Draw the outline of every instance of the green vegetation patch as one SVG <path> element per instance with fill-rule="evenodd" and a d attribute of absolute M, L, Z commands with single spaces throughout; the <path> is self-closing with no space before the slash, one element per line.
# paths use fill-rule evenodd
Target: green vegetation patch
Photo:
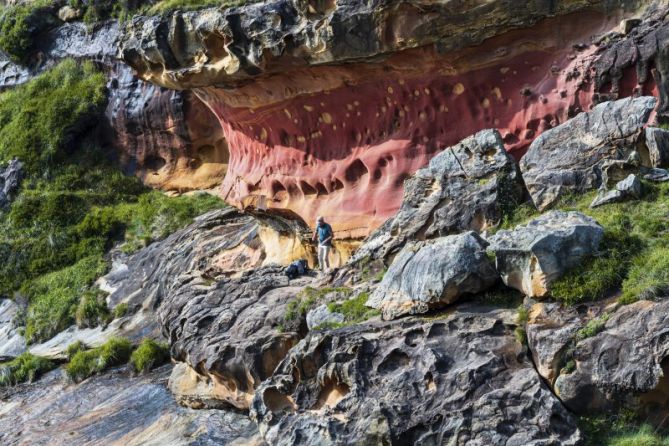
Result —
<path fill-rule="evenodd" d="M 606 313 L 598 318 L 595 318 L 589 321 L 588 322 L 585 327 L 582 328 L 576 332 L 576 341 L 580 341 L 587 338 L 593 337 L 604 329 L 606 323 L 610 317 L 610 313 Z"/>
<path fill-rule="evenodd" d="M 623 294 L 620 300 L 621 303 L 628 304 L 640 299 L 653 299 L 658 296 L 669 291 L 669 249 L 663 246 L 659 246 L 633 259 L 632 264 L 627 277 L 622 284 L 622 290 Z"/>
<path fill-rule="evenodd" d="M 649 425 L 641 421 L 633 411 L 625 409 L 618 413 L 588 417 L 581 417 L 579 420 L 579 426 L 585 439 L 584 446 L 669 446 L 669 438 L 665 433 L 654 429 Z"/>
<path fill-rule="evenodd" d="M 25 382 L 33 382 L 45 373 L 55 368 L 56 364 L 51 360 L 41 357 L 35 356 L 27 352 L 25 352 L 11 361 L 0 364 L 0 386 L 10 386 Z"/>
<path fill-rule="evenodd" d="M 157 342 L 151 339 L 145 339 L 132 354 L 130 358 L 130 363 L 134 371 L 138 373 L 146 373 L 154 368 L 166 363 L 170 360 L 169 347 L 166 343 Z"/>
<path fill-rule="evenodd" d="M 37 35 L 58 23 L 53 13 L 52 0 L 35 0 L 30 2 L 3 7 L 0 13 L 0 48 L 16 62 L 21 63 L 27 63 Z"/>
<path fill-rule="evenodd" d="M 379 310 L 373 309 L 365 306 L 365 304 L 369 298 L 369 292 L 363 292 L 354 298 L 339 302 L 335 302 L 328 304 L 328 311 L 343 314 L 345 318 L 344 323 L 338 325 L 343 326 L 359 323 L 381 314 Z"/>
<path fill-rule="evenodd" d="M 0 213 L 0 294 L 11 295 L 18 289 L 29 298 L 26 335 L 29 342 L 43 341 L 75 322 L 84 328 L 106 323 L 111 317 L 100 291 L 92 288 L 93 281 L 107 270 L 105 253 L 118 242 L 125 242 L 124 251 L 132 252 L 190 223 L 195 216 L 225 204 L 219 199 L 207 194 L 170 198 L 159 192 L 146 189 L 137 178 L 124 176 L 114 161 L 112 151 L 99 145 L 97 136 L 91 126 L 99 120 L 106 101 L 104 76 L 90 64 L 67 60 L 24 85 L 0 95 L 0 162 L 17 157 L 26 164 L 27 177 L 18 196 L 8 212 Z"/>
<path fill-rule="evenodd" d="M 131 355 L 132 349 L 132 345 L 128 339 L 122 338 L 112 338 L 100 347 L 89 350 L 80 350 L 76 352 L 70 361 L 65 367 L 67 375 L 75 382 L 80 382 L 93 375 L 101 372 L 111 367 L 121 365 L 127 363 Z"/>

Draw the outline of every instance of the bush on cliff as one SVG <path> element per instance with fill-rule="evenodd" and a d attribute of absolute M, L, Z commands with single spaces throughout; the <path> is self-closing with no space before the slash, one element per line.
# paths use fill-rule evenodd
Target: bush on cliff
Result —
<path fill-rule="evenodd" d="M 30 56 L 30 52 L 33 48 L 35 38 L 39 33 L 58 23 L 51 8 L 53 0 L 36 0 L 4 7 L 0 13 L 0 48 L 17 63 L 28 63 Z"/>
<path fill-rule="evenodd" d="M 154 368 L 166 363 L 170 360 L 169 347 L 166 343 L 157 342 L 151 339 L 144 339 L 138 347 L 132 354 L 130 358 L 130 363 L 134 371 L 138 373 L 146 373 Z"/>
<path fill-rule="evenodd" d="M 43 374 L 55 368 L 56 364 L 48 359 L 32 355 L 31 353 L 25 352 L 11 361 L 0 364 L 0 386 L 10 386 L 25 382 L 33 382 Z"/>
<path fill-rule="evenodd" d="M 101 346 L 90 350 L 80 350 L 76 352 L 70 361 L 65 367 L 67 375 L 75 382 L 80 382 L 93 375 L 101 372 L 111 367 L 128 363 L 132 350 L 132 345 L 129 340 L 122 338 L 112 338 Z"/>

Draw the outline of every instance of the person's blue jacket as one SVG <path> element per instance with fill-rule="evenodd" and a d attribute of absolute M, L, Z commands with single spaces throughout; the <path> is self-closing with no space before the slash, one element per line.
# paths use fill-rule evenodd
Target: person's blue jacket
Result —
<path fill-rule="evenodd" d="M 317 226 L 317 232 L 318 240 L 320 245 L 328 246 L 332 246 L 332 237 L 333 233 L 332 228 L 328 223 L 322 223 Z M 329 240 L 324 243 L 324 241 L 329 238 Z"/>

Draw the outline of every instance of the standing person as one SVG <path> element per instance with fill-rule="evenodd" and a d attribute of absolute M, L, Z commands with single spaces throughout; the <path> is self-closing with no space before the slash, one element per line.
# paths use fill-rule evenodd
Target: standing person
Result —
<path fill-rule="evenodd" d="M 322 216 L 319 216 L 317 220 L 317 225 L 312 237 L 313 241 L 318 240 L 318 256 L 319 268 L 324 272 L 328 272 L 330 267 L 329 260 L 329 254 L 332 246 L 333 232 L 332 227 L 326 222 Z"/>

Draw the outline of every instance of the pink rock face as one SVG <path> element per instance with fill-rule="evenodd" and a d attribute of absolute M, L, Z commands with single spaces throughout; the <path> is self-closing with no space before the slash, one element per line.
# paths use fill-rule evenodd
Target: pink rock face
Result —
<path fill-rule="evenodd" d="M 312 225 L 317 215 L 323 215 L 334 227 L 338 237 L 362 237 L 395 213 L 401 203 L 404 179 L 426 164 L 439 151 L 482 129 L 498 128 L 508 148 L 518 159 L 540 133 L 591 107 L 598 97 L 590 80 L 591 63 L 597 56 L 597 47 L 589 44 L 592 38 L 616 27 L 619 20 L 587 12 L 556 19 L 546 20 L 529 30 L 514 31 L 489 40 L 482 46 L 441 55 L 435 48 L 409 50 L 372 63 L 292 70 L 231 90 L 209 87 L 197 89 L 196 93 L 212 110 L 220 122 L 230 150 L 228 172 L 222 185 L 221 195 L 231 203 L 242 206 L 248 204 L 291 209 Z M 638 86 L 635 71 L 631 68 L 617 88 L 619 97 L 635 94 L 652 94 L 655 89 L 652 80 Z"/>

